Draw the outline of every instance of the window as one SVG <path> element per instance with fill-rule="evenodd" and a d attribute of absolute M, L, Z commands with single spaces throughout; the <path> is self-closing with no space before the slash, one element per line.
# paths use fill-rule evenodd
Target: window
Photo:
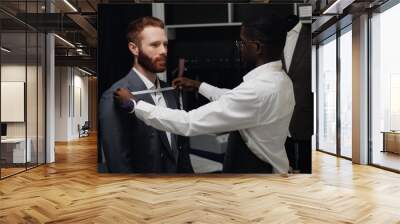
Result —
<path fill-rule="evenodd" d="M 348 28 L 344 30 L 342 35 L 340 37 L 340 155 L 345 157 L 352 158 L 352 38 L 351 25 Z"/>
<path fill-rule="evenodd" d="M 381 13 L 373 15 L 371 19 L 371 61 L 371 97 L 370 101 L 371 107 L 370 113 L 371 127 L 370 133 L 372 142 L 371 159 L 373 164 L 393 169 L 400 170 L 400 103 L 399 99 L 400 93 L 400 65 L 399 61 L 400 43 L 400 30 L 396 29 L 400 20 L 400 4 L 399 4 Z"/>
<path fill-rule="evenodd" d="M 336 92 L 337 94 L 336 86 L 337 78 L 336 67 L 336 40 L 334 35 L 332 38 L 325 43 L 321 44 L 318 49 L 318 97 L 317 101 L 318 105 L 318 149 L 321 150 L 332 153 L 336 153 L 336 129 Z"/>

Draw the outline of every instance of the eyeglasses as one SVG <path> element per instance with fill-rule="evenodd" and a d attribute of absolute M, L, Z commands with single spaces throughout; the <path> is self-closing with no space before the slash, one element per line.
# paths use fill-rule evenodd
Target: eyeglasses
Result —
<path fill-rule="evenodd" d="M 240 40 L 236 40 L 235 42 L 235 46 L 239 48 L 242 48 L 245 44 L 250 43 L 254 43 L 258 45 L 259 45 L 263 44 L 258 41 L 254 41 Z"/>

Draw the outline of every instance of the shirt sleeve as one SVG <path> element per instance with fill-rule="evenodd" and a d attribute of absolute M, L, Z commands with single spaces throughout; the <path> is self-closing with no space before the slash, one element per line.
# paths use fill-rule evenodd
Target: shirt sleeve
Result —
<path fill-rule="evenodd" d="M 135 111 L 136 116 L 147 124 L 157 129 L 185 136 L 191 136 L 210 133 L 218 133 L 249 128 L 259 125 L 259 109 L 261 103 L 257 97 L 256 93 L 252 90 L 248 88 L 238 88 L 237 88 L 225 94 L 218 99 L 203 106 L 188 112 L 181 110 L 160 107 L 141 101 L 137 103 Z"/>
<path fill-rule="evenodd" d="M 202 82 L 199 87 L 199 93 L 208 99 L 208 100 L 213 101 L 217 100 L 223 95 L 229 91 L 231 90 L 229 89 L 219 88 L 211 85 L 207 83 L 203 82 Z"/>

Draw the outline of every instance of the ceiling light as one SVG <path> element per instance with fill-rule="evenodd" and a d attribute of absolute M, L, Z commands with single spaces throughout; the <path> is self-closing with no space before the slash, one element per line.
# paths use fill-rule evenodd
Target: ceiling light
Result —
<path fill-rule="evenodd" d="M 337 0 L 326 9 L 324 11 L 322 14 L 339 14 L 343 13 L 343 9 L 344 9 L 353 3 L 356 0 Z"/>
<path fill-rule="evenodd" d="M 60 36 L 56 34 L 53 35 L 58 38 L 58 39 L 62 41 L 66 44 L 73 48 L 75 48 L 75 45 L 74 45 L 70 42 Z"/>
<path fill-rule="evenodd" d="M 65 4 L 67 4 L 74 12 L 78 12 L 78 10 L 67 0 L 63 0 Z"/>
<path fill-rule="evenodd" d="M 79 70 L 84 73 L 90 76 L 92 75 L 92 74 L 85 70 L 78 67 L 78 71 Z"/>
<path fill-rule="evenodd" d="M 7 53 L 10 53 L 12 51 L 4 47 L 1 47 L 1 51 L 3 51 Z"/>

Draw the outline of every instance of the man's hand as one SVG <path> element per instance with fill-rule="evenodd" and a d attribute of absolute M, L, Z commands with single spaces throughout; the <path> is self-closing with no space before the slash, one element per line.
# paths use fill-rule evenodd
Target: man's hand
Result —
<path fill-rule="evenodd" d="M 175 88 L 182 88 L 183 90 L 192 91 L 198 91 L 198 90 L 200 86 L 201 82 L 194 80 L 183 77 L 178 77 L 172 81 L 172 86 Z"/>
<path fill-rule="evenodd" d="M 131 100 L 137 101 L 136 100 L 135 98 L 128 89 L 124 88 L 119 88 L 114 91 L 114 100 L 117 105 L 123 109 L 129 112 L 131 112 L 134 108 L 134 104 Z"/>

